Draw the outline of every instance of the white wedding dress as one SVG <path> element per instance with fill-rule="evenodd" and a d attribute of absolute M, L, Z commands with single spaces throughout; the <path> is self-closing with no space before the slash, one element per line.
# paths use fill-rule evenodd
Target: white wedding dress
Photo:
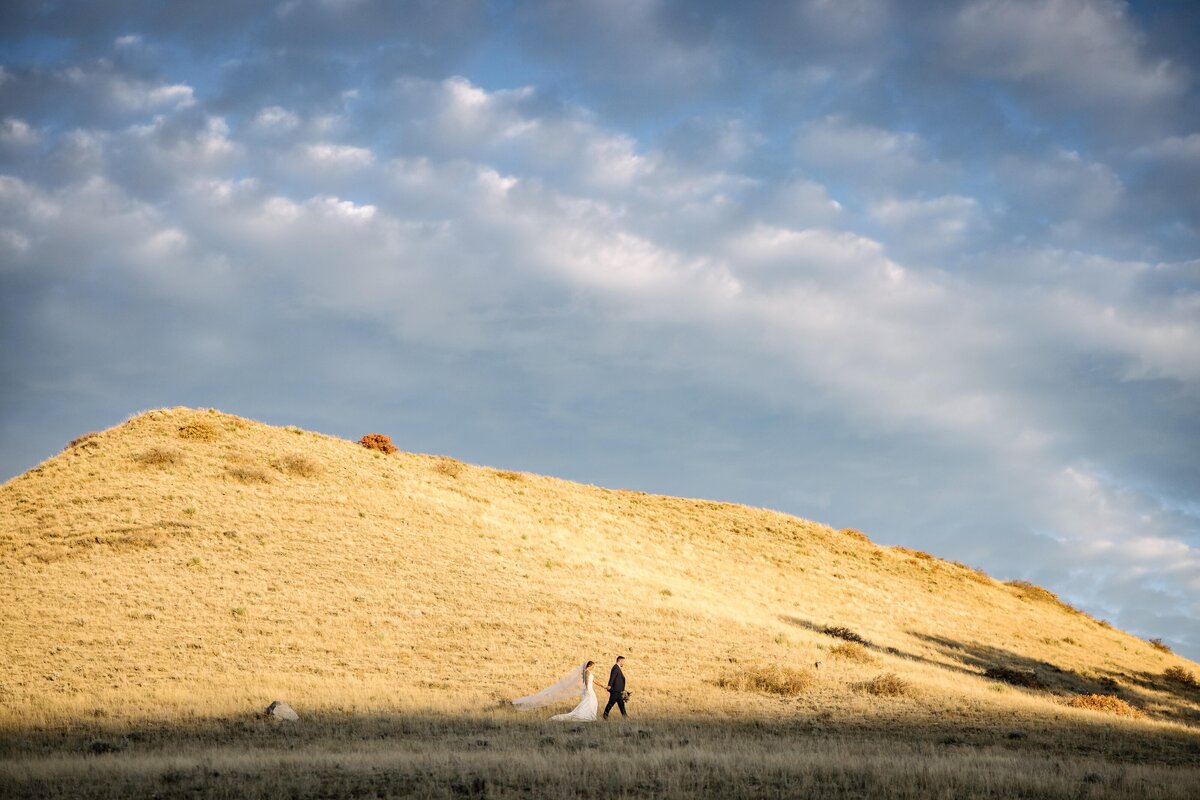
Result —
<path fill-rule="evenodd" d="M 569 713 L 554 715 L 550 719 L 554 721 L 597 721 L 598 700 L 593 688 L 593 675 L 589 672 L 586 676 L 586 680 L 583 684 L 583 691 L 579 704 Z"/>
<path fill-rule="evenodd" d="M 585 661 L 569 672 L 553 685 L 532 695 L 511 701 L 513 706 L 520 710 L 542 708 L 572 697 L 580 697 L 578 705 L 570 712 L 553 716 L 551 720 L 564 721 L 595 721 L 597 717 L 598 702 L 593 687 L 593 676 L 588 672 L 584 678 Z"/>

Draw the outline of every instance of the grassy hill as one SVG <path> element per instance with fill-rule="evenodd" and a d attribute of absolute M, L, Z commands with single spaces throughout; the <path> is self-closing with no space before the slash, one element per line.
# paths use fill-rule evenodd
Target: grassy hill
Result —
<path fill-rule="evenodd" d="M 606 784 L 619 792 L 756 794 L 800 787 L 832 793 L 833 784 L 802 782 L 825 773 L 888 796 L 923 796 L 940 774 L 977 776 L 957 796 L 1006 787 L 1045 796 L 1093 791 L 1183 798 L 1200 780 L 1200 689 L 1188 681 L 1197 665 L 1065 605 L 1039 586 L 1001 582 L 965 566 L 775 512 L 723 503 L 618 491 L 403 452 L 386 455 L 328 435 L 266 425 L 218 412 L 178 408 L 153 411 L 72 443 L 65 451 L 0 488 L 0 790 L 106 794 L 187 785 L 218 786 L 233 773 L 248 791 L 274 792 L 279 771 L 300 769 L 284 748 L 308 752 L 298 793 L 406 788 L 428 794 L 572 794 L 614 752 L 627 752 L 630 783 Z M 637 723 L 564 730 L 499 707 L 499 701 L 539 689 L 587 657 L 606 667 L 624 653 Z M 304 716 L 283 749 L 274 729 L 251 715 L 281 697 Z M 514 753 L 535 752 L 540 771 L 511 773 Z M 920 763 L 933 783 L 898 780 Z M 878 786 L 851 765 L 868 764 Z"/>

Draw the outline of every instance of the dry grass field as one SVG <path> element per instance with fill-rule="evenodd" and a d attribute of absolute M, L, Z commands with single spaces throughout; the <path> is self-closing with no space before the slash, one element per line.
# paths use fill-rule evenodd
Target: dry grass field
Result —
<path fill-rule="evenodd" d="M 721 503 L 605 489 L 401 451 L 386 455 L 351 442 L 294 428 L 275 428 L 213 410 L 156 410 L 72 443 L 63 452 L 0 488 L 0 796 L 95 797 L 671 796 L 990 797 L 1195 797 L 1200 781 L 1200 692 L 1197 665 L 1068 607 L 1039 586 L 1004 583 L 965 566 L 774 512 Z M 538 690 L 587 657 L 606 668 L 618 652 L 627 656 L 631 720 L 566 726 L 504 708 L 502 700 Z M 296 724 L 256 716 L 273 699 L 287 700 L 302 716 Z"/>

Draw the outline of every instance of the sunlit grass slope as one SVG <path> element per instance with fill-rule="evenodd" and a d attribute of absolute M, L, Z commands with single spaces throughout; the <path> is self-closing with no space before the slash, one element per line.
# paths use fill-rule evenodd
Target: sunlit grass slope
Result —
<path fill-rule="evenodd" d="M 211 410 L 155 410 L 87 438 L 0 488 L 0 725 L 10 729 L 82 719 L 144 720 L 246 714 L 283 698 L 304 713 L 425 711 L 474 713 L 543 686 L 586 657 L 606 668 L 616 654 L 626 654 L 633 713 L 772 718 L 803 716 L 885 728 L 896 720 L 960 720 L 965 726 L 1062 720 L 1180 731 L 1200 723 L 1194 664 L 1064 606 L 1044 590 L 1001 582 L 961 565 L 900 548 L 877 547 L 864 535 L 760 509 L 594 487 L 404 452 L 385 456 L 349 441 L 293 428 L 277 428 Z M 1147 716 L 1125 717 L 1068 702 L 1087 693 L 1116 696 Z M 1042 686 L 1023 688 L 985 677 L 987 669 L 1010 670 Z M 857 649 L 821 630 L 840 626 L 868 643 Z"/>

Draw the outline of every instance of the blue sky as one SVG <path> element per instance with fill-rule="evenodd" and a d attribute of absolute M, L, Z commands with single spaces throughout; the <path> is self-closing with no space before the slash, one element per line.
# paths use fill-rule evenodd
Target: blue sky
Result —
<path fill-rule="evenodd" d="M 1200 11 L 1195 3 L 1058 0 L 711 2 L 653 0 L 523 3 L 294 0 L 278 3 L 7 3 L 0 18 L 0 477 L 12 477 L 55 453 L 72 437 L 165 404 L 202 406 L 349 437 L 386 431 L 404 448 L 595 483 L 768 506 L 1048 586 L 1097 616 L 1200 657 L 1200 96 Z"/>

